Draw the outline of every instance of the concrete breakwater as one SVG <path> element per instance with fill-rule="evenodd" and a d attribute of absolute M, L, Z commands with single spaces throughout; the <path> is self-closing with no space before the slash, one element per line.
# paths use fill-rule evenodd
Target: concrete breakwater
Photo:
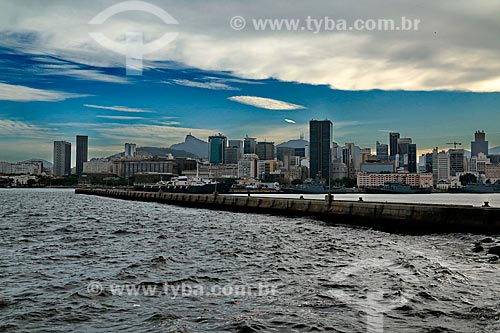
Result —
<path fill-rule="evenodd" d="M 347 224 L 371 227 L 391 232 L 433 233 L 440 232 L 464 232 L 494 234 L 500 234 L 500 208 L 447 205 L 412 204 L 344 201 L 330 201 L 326 195 L 324 200 L 315 200 L 276 198 L 266 198 L 254 196 L 239 196 L 204 194 L 189 194 L 148 192 L 114 189 L 91 189 L 81 188 L 74 191 L 79 194 L 95 195 L 127 200 L 148 201 L 198 208 L 298 216 L 313 216 L 325 221 L 330 224 Z"/>

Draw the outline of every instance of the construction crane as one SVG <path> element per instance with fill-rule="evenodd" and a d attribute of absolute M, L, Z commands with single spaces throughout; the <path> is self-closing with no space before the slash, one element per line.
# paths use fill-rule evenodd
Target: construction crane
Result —
<path fill-rule="evenodd" d="M 448 143 L 445 144 L 449 145 L 454 145 L 454 149 L 456 149 L 459 144 L 461 147 L 462 143 L 458 142 L 454 141 L 456 142 Z"/>

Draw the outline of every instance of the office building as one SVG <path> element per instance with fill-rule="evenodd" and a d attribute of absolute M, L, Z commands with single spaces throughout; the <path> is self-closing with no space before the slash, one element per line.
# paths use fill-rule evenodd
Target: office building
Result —
<path fill-rule="evenodd" d="M 447 181 L 450 176 L 450 158 L 448 153 L 444 151 L 438 152 L 437 147 L 433 152 L 433 174 L 434 182 L 436 183 L 442 180 Z"/>
<path fill-rule="evenodd" d="M 227 147 L 225 148 L 224 157 L 224 164 L 237 164 L 241 156 L 240 152 L 240 148 L 236 147 Z"/>
<path fill-rule="evenodd" d="M 98 157 L 87 162 L 84 162 L 83 169 L 83 173 L 88 174 L 105 174 L 112 173 L 113 169 L 113 164 L 110 160 L 102 158 L 98 159 Z"/>
<path fill-rule="evenodd" d="M 130 143 L 125 143 L 125 152 L 124 156 L 127 157 L 131 158 L 135 157 L 136 153 L 136 144 Z"/>
<path fill-rule="evenodd" d="M 218 135 L 212 136 L 209 137 L 209 163 L 215 164 L 219 164 L 224 163 L 224 157 L 225 149 L 227 146 L 227 137 L 226 137 L 219 133 Z"/>
<path fill-rule="evenodd" d="M 231 148 L 238 148 L 239 150 L 239 157 L 237 158 L 241 158 L 241 157 L 244 153 L 244 145 L 243 140 L 229 140 L 228 143 L 228 147 Z"/>
<path fill-rule="evenodd" d="M 274 160 L 258 160 L 257 163 L 257 178 L 262 180 L 266 180 L 270 175 L 276 172 L 276 163 L 278 163 Z"/>
<path fill-rule="evenodd" d="M 247 135 L 244 139 L 244 144 L 243 142 L 244 148 L 244 154 L 255 154 L 256 146 L 256 138 L 252 138 Z"/>
<path fill-rule="evenodd" d="M 416 173 L 417 171 L 417 145 L 415 144 L 409 144 L 408 147 L 408 172 L 412 173 Z"/>
<path fill-rule="evenodd" d="M 80 177 L 83 172 L 83 167 L 84 163 L 88 161 L 88 136 L 83 136 L 80 135 L 76 136 L 76 174 Z"/>
<path fill-rule="evenodd" d="M 381 144 L 378 140 L 376 143 L 376 156 L 378 160 L 384 161 L 389 159 L 389 146 L 386 144 Z"/>
<path fill-rule="evenodd" d="M 449 149 L 448 154 L 449 152 L 450 162 L 450 175 L 452 176 L 456 176 L 458 172 L 459 173 L 463 173 L 465 171 L 464 164 L 464 156 L 465 152 L 464 149 Z"/>
<path fill-rule="evenodd" d="M 273 160 L 274 158 L 274 152 L 275 148 L 274 146 L 274 142 L 258 142 L 256 145 L 255 152 L 261 161 L 262 160 Z"/>
<path fill-rule="evenodd" d="M 356 148 L 354 143 L 346 143 L 344 148 L 342 150 L 342 161 L 345 165 L 347 170 L 347 177 L 351 178 L 355 178 L 356 174 L 356 162 L 357 158 L 356 157 L 355 150 Z"/>
<path fill-rule="evenodd" d="M 478 156 L 472 156 L 470 162 L 470 171 L 472 172 L 476 172 L 480 174 L 485 174 L 486 170 L 486 165 L 491 164 L 490 160 L 484 153 L 480 152 L 479 154 L 478 152 Z"/>
<path fill-rule="evenodd" d="M 489 154 L 489 144 L 487 140 L 486 142 L 486 135 L 484 131 L 476 131 L 475 136 L 475 140 L 471 142 L 471 155 L 472 157 L 480 155 L 478 154 L 482 152 L 485 156 Z"/>
<path fill-rule="evenodd" d="M 112 167 L 113 173 L 123 178 L 129 178 L 133 177 L 137 174 L 153 173 L 172 174 L 177 174 L 176 166 L 175 165 L 175 161 L 171 159 L 161 158 L 155 158 L 157 159 L 143 160 L 138 160 L 122 159 L 113 161 L 113 166 Z"/>
<path fill-rule="evenodd" d="M 242 158 L 238 162 L 238 177 L 243 179 L 250 178 L 256 178 L 257 176 L 257 166 L 258 156 L 255 154 L 244 154 Z"/>
<path fill-rule="evenodd" d="M 66 176 L 71 174 L 71 143 L 64 141 L 54 141 L 53 158 L 53 176 Z"/>
<path fill-rule="evenodd" d="M 310 120 L 310 142 L 309 146 L 310 164 L 310 177 L 317 179 L 326 179 L 330 177 L 331 167 L 331 150 L 333 139 L 333 123 L 329 120 Z"/>
<path fill-rule="evenodd" d="M 281 146 L 283 147 L 277 147 L 276 152 L 277 150 L 277 160 L 282 161 L 284 161 L 284 155 L 287 154 L 290 156 L 296 156 L 295 153 L 295 148 L 289 147 L 285 147 Z"/>
<path fill-rule="evenodd" d="M 389 141 L 390 155 L 391 157 L 395 157 L 398 153 L 398 141 L 400 137 L 400 133 L 391 132 L 389 135 Z"/>

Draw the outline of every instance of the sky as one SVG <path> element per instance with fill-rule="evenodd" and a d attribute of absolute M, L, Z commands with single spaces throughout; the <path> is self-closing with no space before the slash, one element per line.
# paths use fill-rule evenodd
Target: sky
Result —
<path fill-rule="evenodd" d="M 302 131 L 308 138 L 308 121 L 312 119 L 331 119 L 334 123 L 334 138 L 337 143 L 353 142 L 362 147 L 375 147 L 375 141 L 387 142 L 389 131 L 399 131 L 403 137 L 412 137 L 421 153 L 435 147 L 450 148 L 449 142 L 461 141 L 468 150 L 475 130 L 485 130 L 491 147 L 500 145 L 500 38 L 500 4 L 497 0 L 409 1 L 394 0 L 328 1 L 169 1 L 71 1 L 2 0 L 0 4 L 0 160 L 13 162 L 33 158 L 52 160 L 53 140 L 65 140 L 75 143 L 75 135 L 89 135 L 89 157 L 104 157 L 122 151 L 124 142 L 133 142 L 140 146 L 166 147 L 182 141 L 189 132 L 201 139 L 220 132 L 234 140 L 248 135 L 278 143 L 299 137 Z M 300 20 L 302 27 L 308 18 L 341 21 L 393 19 L 398 23 L 403 18 L 419 21 L 418 30 L 404 31 L 367 30 L 343 31 L 296 29 L 259 31 L 252 23 L 257 19 Z M 142 55 L 142 75 L 127 75 L 125 52 Z M 246 27 L 232 26 L 234 16 L 246 19 Z M 144 46 L 129 37 L 139 32 L 143 35 Z M 118 9 L 116 14 L 102 18 L 108 8 Z M 107 44 L 96 38 L 97 33 L 108 39 Z"/>

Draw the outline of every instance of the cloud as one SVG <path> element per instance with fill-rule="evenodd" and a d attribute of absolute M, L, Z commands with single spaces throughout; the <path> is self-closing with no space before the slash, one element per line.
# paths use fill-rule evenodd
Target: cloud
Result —
<path fill-rule="evenodd" d="M 295 124 L 296 124 L 296 121 L 290 119 L 286 119 L 285 117 L 284 121 L 288 123 Z"/>
<path fill-rule="evenodd" d="M 19 102 L 40 101 L 53 102 L 60 101 L 71 98 L 75 98 L 89 96 L 62 92 L 32 88 L 20 85 L 14 85 L 0 82 L 0 100 L 14 101 Z"/>
<path fill-rule="evenodd" d="M 200 88 L 214 90 L 240 90 L 239 88 L 233 87 L 228 85 L 224 83 L 216 82 L 201 82 L 193 81 L 182 79 L 177 79 L 172 81 L 178 85 L 190 87 Z"/>
<path fill-rule="evenodd" d="M 141 145 L 168 146 L 183 141 L 187 133 L 189 133 L 201 139 L 206 138 L 211 135 L 221 131 L 210 129 L 190 128 L 171 126 L 166 126 L 142 124 L 127 125 L 117 124 L 116 125 L 103 127 L 99 130 L 99 134 L 106 139 L 111 140 L 126 142 L 132 138 L 134 138 L 134 143 Z"/>
<path fill-rule="evenodd" d="M 21 121 L 2 119 L 0 119 L 0 135 L 13 134 L 19 134 L 22 132 L 46 131 L 46 129 L 43 129 L 33 124 Z"/>
<path fill-rule="evenodd" d="M 196 2 L 196 6 L 177 1 L 159 4 L 182 23 L 172 28 L 142 13 L 130 13 L 115 16 L 100 27 L 89 27 L 88 20 L 109 6 L 106 2 L 48 1 L 30 3 L 30 6 L 19 6 L 13 1 L 0 1 L 0 29 L 10 33 L 0 39 L 0 44 L 28 53 L 49 54 L 81 64 L 102 67 L 124 68 L 125 57 L 102 48 L 91 39 L 89 32 L 96 28 L 117 43 L 124 43 L 124 31 L 142 31 L 148 42 L 158 39 L 166 30 L 173 29 L 179 32 L 178 39 L 156 52 L 145 55 L 145 61 L 152 67 L 168 60 L 205 70 L 229 72 L 246 79 L 265 79 L 272 78 L 284 81 L 328 85 L 332 88 L 350 90 L 367 90 L 372 89 L 500 91 L 500 46 L 497 33 L 500 29 L 498 2 L 494 0 L 483 0 L 478 3 L 464 0 L 450 1 L 421 0 L 417 5 L 407 1 L 386 0 L 382 7 L 379 1 L 363 0 L 347 3 L 339 1 L 317 0 L 313 6 L 304 2 L 296 2 L 290 7 L 286 2 L 257 0 L 253 2 L 215 0 L 208 2 Z M 351 23 L 358 19 L 393 18 L 396 22 L 403 17 L 421 20 L 419 31 L 329 31 L 324 29 L 318 33 L 307 31 L 259 31 L 253 28 L 252 20 L 256 18 L 301 18 L 303 23 L 307 17 L 324 19 L 326 14 L 330 19 L 343 19 Z M 235 14 L 247 18 L 247 27 L 241 31 L 232 31 L 228 23 Z"/>
<path fill-rule="evenodd" d="M 118 116 L 100 115 L 95 116 L 98 118 L 110 119 L 119 120 L 137 120 L 144 119 L 143 117 L 125 116 Z"/>
<path fill-rule="evenodd" d="M 250 105 L 255 107 L 267 109 L 272 110 L 292 110 L 303 109 L 306 107 L 278 100 L 253 96 L 233 96 L 228 98 L 229 100 L 244 104 Z"/>
<path fill-rule="evenodd" d="M 95 70 L 77 69 L 64 69 L 59 66 L 60 71 L 48 71 L 47 74 L 52 75 L 60 75 L 72 77 L 83 80 L 96 81 L 112 83 L 125 84 L 130 82 L 125 78 L 117 76 L 106 74 Z"/>
<path fill-rule="evenodd" d="M 90 108 L 101 109 L 110 110 L 115 111 L 133 113 L 149 113 L 154 112 L 149 110 L 136 108 L 132 108 L 123 106 L 104 106 L 89 104 L 85 104 L 83 105 Z"/>

